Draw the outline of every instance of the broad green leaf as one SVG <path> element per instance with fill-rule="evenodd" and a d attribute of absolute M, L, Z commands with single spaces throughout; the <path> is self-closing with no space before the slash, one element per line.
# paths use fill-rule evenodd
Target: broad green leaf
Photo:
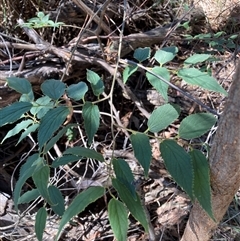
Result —
<path fill-rule="evenodd" d="M 152 157 L 152 149 L 150 145 L 149 139 L 147 135 L 143 133 L 138 133 L 130 135 L 130 138 L 134 152 L 134 154 L 137 159 L 143 168 L 145 177 L 149 176 L 148 175 L 149 170 Z"/>
<path fill-rule="evenodd" d="M 148 80 L 151 84 L 162 96 L 167 103 L 168 101 L 168 84 L 167 84 L 157 77 L 148 72 L 147 71 L 146 76 Z M 152 72 L 162 77 L 163 78 L 168 81 L 170 80 L 170 75 L 168 70 L 164 67 L 154 67 L 152 70 Z"/>
<path fill-rule="evenodd" d="M 102 187 L 91 187 L 86 190 L 85 190 L 75 197 L 75 198 L 69 206 L 65 211 L 60 222 L 56 240 L 58 240 L 60 235 L 60 233 L 65 225 L 76 215 L 77 215 L 84 210 L 87 206 L 95 201 L 99 198 L 104 195 L 104 188 Z"/>
<path fill-rule="evenodd" d="M 47 96 L 45 96 L 38 98 L 34 103 L 33 101 L 33 106 L 30 111 L 32 115 L 37 115 L 37 118 L 40 119 L 51 109 L 53 108 L 54 104 L 51 99 Z"/>
<path fill-rule="evenodd" d="M 134 199 L 136 199 L 136 195 L 135 186 L 133 185 L 134 181 L 134 178 L 131 170 L 128 164 L 125 160 L 121 159 L 113 159 L 112 162 L 115 174 L 117 179 L 123 184 L 127 187 L 131 194 L 132 196 L 133 194 Z"/>
<path fill-rule="evenodd" d="M 16 102 L 12 104 L 11 105 L 4 108 L 0 109 L 0 127 L 5 125 L 9 123 L 13 123 L 14 122 L 21 118 L 22 115 L 30 110 L 32 106 L 32 104 L 28 102 Z"/>
<path fill-rule="evenodd" d="M 194 114 L 190 115 L 183 119 L 180 125 L 179 130 L 179 135 L 181 138 L 189 140 L 190 139 L 196 138 L 201 136 L 211 129 L 214 124 L 215 124 L 217 120 L 212 114 L 208 113 L 196 113 L 198 114 Z"/>
<path fill-rule="evenodd" d="M 140 62 L 142 62 L 150 57 L 151 50 L 150 47 L 147 47 L 143 48 L 138 48 L 134 51 L 134 55 L 133 57 Z"/>
<path fill-rule="evenodd" d="M 64 127 L 52 138 L 51 138 L 44 148 L 44 153 L 47 153 L 62 136 L 66 133 L 68 129 L 74 126 L 77 126 L 77 124 L 68 124 L 68 125 Z"/>
<path fill-rule="evenodd" d="M 32 125 L 25 129 L 25 130 L 21 135 L 17 143 L 17 145 L 25 138 L 31 133 L 35 131 L 36 131 L 39 126 L 39 124 L 32 124 Z"/>
<path fill-rule="evenodd" d="M 166 104 L 164 105 L 159 107 L 155 110 L 152 113 L 148 120 L 148 124 L 147 122 L 148 127 L 151 132 L 158 132 L 164 129 L 169 125 L 175 120 L 178 118 L 179 114 L 177 110 L 170 104 Z"/>
<path fill-rule="evenodd" d="M 138 66 L 136 65 L 130 65 L 126 67 L 123 72 L 123 80 L 124 84 L 126 83 L 130 75 L 131 76 L 138 68 Z"/>
<path fill-rule="evenodd" d="M 33 91 L 30 91 L 30 92 L 26 94 L 22 94 L 19 100 L 19 102 L 33 102 L 34 100 L 34 95 Z"/>
<path fill-rule="evenodd" d="M 189 153 L 192 159 L 193 168 L 194 174 L 194 180 L 193 193 L 196 198 L 203 209 L 207 212 L 210 217 L 214 220 L 214 217 L 212 212 L 211 203 L 211 197 L 210 176 L 210 172 L 209 165 L 208 161 L 201 151 L 194 149 Z"/>
<path fill-rule="evenodd" d="M 25 192 L 23 195 L 22 194 L 18 200 L 18 204 L 30 203 L 32 201 L 37 199 L 40 195 L 39 191 L 37 189 L 33 189 L 30 191 Z"/>
<path fill-rule="evenodd" d="M 87 69 L 87 80 L 90 82 L 94 95 L 98 97 L 99 95 L 103 93 L 104 89 L 104 84 L 102 80 L 98 74 L 93 71 Z"/>
<path fill-rule="evenodd" d="M 58 158 L 54 160 L 54 161 L 51 166 L 54 168 L 56 168 L 60 166 L 68 164 L 73 162 L 78 161 L 82 158 L 81 157 L 73 155 L 65 155 L 63 156 Z"/>
<path fill-rule="evenodd" d="M 192 200 L 194 199 L 193 194 L 193 177 L 194 179 L 193 173 L 193 169 L 190 155 L 180 146 L 173 140 L 164 140 L 160 145 L 160 151 L 166 167 L 168 171 L 179 186 L 181 186 L 186 192 Z"/>
<path fill-rule="evenodd" d="M 65 90 L 66 87 L 64 83 L 59 80 L 52 79 L 48 79 L 43 82 L 41 86 L 41 91 L 42 89 L 43 94 L 49 97 L 54 100 L 57 100 L 64 94 Z"/>
<path fill-rule="evenodd" d="M 161 66 L 166 63 L 171 61 L 176 55 L 178 51 L 178 48 L 174 46 L 169 46 L 171 47 L 165 47 L 159 50 L 155 53 L 154 57 Z"/>
<path fill-rule="evenodd" d="M 69 154 L 76 155 L 76 156 L 89 158 L 97 160 L 101 162 L 104 162 L 104 157 L 99 153 L 92 149 L 87 148 L 83 147 L 72 147 L 74 148 L 70 148 L 63 152 L 65 153 L 63 153 L 64 155 Z"/>
<path fill-rule="evenodd" d="M 62 124 L 70 112 L 68 108 L 64 106 L 59 106 L 59 107 L 49 110 L 46 114 L 41 120 L 38 133 L 38 143 L 40 148 L 44 147 L 43 146 L 49 139 L 54 133 L 55 131 L 59 129 L 59 128 Z"/>
<path fill-rule="evenodd" d="M 108 211 L 110 224 L 113 231 L 115 237 L 117 241 L 125 241 L 127 240 L 128 220 L 127 212 L 126 208 L 123 203 L 113 198 L 114 199 L 111 199 L 108 205 Z"/>
<path fill-rule="evenodd" d="M 29 119 L 28 120 L 24 120 L 16 125 L 14 128 L 9 131 L 8 132 L 7 134 L 2 141 L 1 144 L 8 138 L 17 134 L 26 128 L 32 123 L 33 123 L 33 121 Z"/>
<path fill-rule="evenodd" d="M 47 217 L 47 212 L 45 208 L 43 207 L 39 209 L 36 216 L 35 227 L 35 231 L 38 241 L 42 241 L 44 229 L 45 229 Z"/>
<path fill-rule="evenodd" d="M 187 65 L 191 64 L 195 64 L 203 62 L 210 58 L 212 56 L 209 54 L 195 54 L 191 56 L 184 61 L 184 64 L 188 64 Z"/>
<path fill-rule="evenodd" d="M 34 172 L 32 177 L 35 185 L 37 188 L 42 197 L 48 201 L 50 205 L 51 204 L 53 203 L 50 200 L 50 198 L 48 190 L 48 186 L 50 174 L 50 170 L 49 166 L 45 165 L 46 166 L 43 166 L 39 169 Z"/>
<path fill-rule="evenodd" d="M 88 139 L 88 143 L 89 145 L 92 143 L 94 135 L 95 135 L 99 127 L 100 123 L 100 114 L 98 106 L 93 104 L 90 102 L 86 102 L 83 107 L 82 114 L 84 121 L 84 125 L 85 129 Z"/>
<path fill-rule="evenodd" d="M 33 173 L 36 168 L 35 163 L 43 161 L 41 157 L 39 157 L 39 154 L 33 154 L 35 155 L 30 156 L 27 160 L 23 165 L 20 170 L 20 174 L 17 182 L 16 182 L 13 194 L 13 196 L 16 212 L 18 209 L 18 203 L 21 191 L 21 190 L 27 179 L 31 177 Z"/>
<path fill-rule="evenodd" d="M 66 90 L 68 97 L 77 101 L 83 99 L 84 99 L 84 97 L 87 91 L 88 91 L 88 87 L 85 82 L 78 82 L 80 83 L 70 85 Z"/>
<path fill-rule="evenodd" d="M 60 216 L 62 216 L 65 210 L 64 201 L 63 197 L 60 191 L 57 187 L 51 185 L 51 186 L 48 187 L 48 190 L 50 198 L 53 203 L 51 206 L 51 207 L 56 214 Z"/>
<path fill-rule="evenodd" d="M 6 79 L 9 87 L 22 94 L 27 94 L 31 92 L 32 92 L 32 88 L 31 84 L 28 80 L 24 78 L 12 77 L 7 77 Z"/>
<path fill-rule="evenodd" d="M 227 96 L 227 91 L 225 91 L 221 85 L 220 86 L 216 79 L 206 73 L 202 72 L 195 68 L 185 68 L 178 71 L 178 76 L 188 83 L 194 85 L 196 85 L 211 91 L 215 91 L 223 94 Z"/>
<path fill-rule="evenodd" d="M 141 201 L 137 193 L 136 194 L 136 199 L 132 196 L 129 190 L 118 180 L 113 178 L 112 181 L 113 186 L 117 191 L 122 201 L 124 202 L 131 213 L 136 220 L 139 221 L 144 228 L 147 233 L 148 231 L 148 223 L 147 219 L 146 214 L 143 207 L 141 203 Z"/>

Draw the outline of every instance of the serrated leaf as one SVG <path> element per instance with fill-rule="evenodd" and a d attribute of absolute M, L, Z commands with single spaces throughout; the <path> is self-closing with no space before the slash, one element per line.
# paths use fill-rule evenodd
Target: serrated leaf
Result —
<path fill-rule="evenodd" d="M 38 133 L 38 143 L 40 148 L 42 148 L 45 143 L 46 143 L 56 130 L 60 129 L 59 128 L 63 123 L 67 116 L 70 112 L 68 108 L 64 106 L 59 106 L 59 107 L 49 110 L 46 114 L 41 120 Z"/>
<path fill-rule="evenodd" d="M 32 106 L 32 104 L 28 102 L 18 102 L 14 103 L 9 106 L 5 107 L 1 109 L 0 110 L 0 127 L 9 123 L 12 123 L 16 121 L 21 118 L 22 115 L 30 110 Z"/>
<path fill-rule="evenodd" d="M 39 124 L 32 124 L 32 125 L 25 129 L 25 130 L 21 135 L 17 143 L 17 145 L 25 138 L 31 133 L 35 131 L 36 131 L 39 126 Z"/>
<path fill-rule="evenodd" d="M 159 50 L 155 53 L 154 57 L 161 66 L 166 63 L 171 61 L 176 55 L 178 51 L 178 48 L 174 46 L 169 46 L 171 47 L 165 47 Z"/>
<path fill-rule="evenodd" d="M 143 207 L 141 203 L 141 201 L 137 193 L 136 194 L 136 199 L 132 196 L 129 190 L 118 180 L 113 178 L 112 181 L 113 186 L 117 191 L 122 201 L 124 202 L 131 213 L 136 220 L 139 221 L 144 228 L 147 233 L 148 231 L 148 223 L 147 219 L 146 214 Z"/>
<path fill-rule="evenodd" d="M 127 239 L 128 221 L 127 212 L 126 208 L 123 203 L 113 198 L 114 199 L 111 199 L 108 205 L 108 211 L 110 224 L 113 231 L 115 237 L 117 241 L 126 241 Z"/>
<path fill-rule="evenodd" d="M 18 204 L 30 203 L 32 201 L 37 199 L 40 195 L 39 191 L 37 189 L 33 189 L 30 191 L 28 191 L 22 195 L 20 197 L 18 200 Z"/>
<path fill-rule="evenodd" d="M 146 76 L 147 78 L 150 83 L 162 96 L 167 103 L 168 101 L 168 84 L 167 84 L 157 77 L 148 72 L 147 71 Z M 169 72 L 166 68 L 162 67 L 154 67 L 151 71 L 168 81 L 170 80 L 170 76 Z"/>
<path fill-rule="evenodd" d="M 100 123 L 100 114 L 98 106 L 93 104 L 90 102 L 86 102 L 83 107 L 82 111 L 82 115 L 84 120 L 84 125 L 85 129 L 88 139 L 88 144 L 90 145 L 92 143 L 94 135 L 95 135 L 99 127 Z"/>
<path fill-rule="evenodd" d="M 32 92 L 32 88 L 31 84 L 28 80 L 24 78 L 12 77 L 7 77 L 6 80 L 8 84 L 9 87 L 22 94 L 27 94 L 31 92 Z"/>
<path fill-rule="evenodd" d="M 125 185 L 130 192 L 132 196 L 136 199 L 136 192 L 134 184 L 133 186 L 134 180 L 134 178 L 131 170 L 128 164 L 125 160 L 121 159 L 113 159 L 112 162 L 114 170 L 116 177 L 121 183 Z"/>
<path fill-rule="evenodd" d="M 50 199 L 49 193 L 48 190 L 48 186 L 50 174 L 50 170 L 49 166 L 45 165 L 46 166 L 42 166 L 41 168 L 34 172 L 32 177 L 35 185 L 37 188 L 42 197 L 47 200 L 50 205 L 53 203 Z"/>
<path fill-rule="evenodd" d="M 152 157 L 152 149 L 150 145 L 149 139 L 147 135 L 143 133 L 138 133 L 130 135 L 130 138 L 134 152 L 134 154 L 137 159 L 143 168 L 145 177 L 149 176 L 148 175 L 149 170 Z"/>
<path fill-rule="evenodd" d="M 184 61 L 184 64 L 188 64 L 187 65 L 191 64 L 195 64 L 203 62 L 210 58 L 212 56 L 209 54 L 195 54 L 191 56 Z"/>
<path fill-rule="evenodd" d="M 195 68 L 186 68 L 178 71 L 178 76 L 188 83 L 194 85 L 196 85 L 208 90 L 218 92 L 224 94 L 226 97 L 228 93 L 223 88 L 216 80 L 216 79 L 206 73 L 202 72 Z"/>
<path fill-rule="evenodd" d="M 175 108 L 170 104 L 166 104 L 159 107 L 155 110 L 152 113 L 149 118 L 147 123 L 148 127 L 151 132 L 158 132 L 164 129 L 169 125 L 175 120 L 178 118 L 179 114 L 176 108 Z"/>
<path fill-rule="evenodd" d="M 43 82 L 41 86 L 41 91 L 42 89 L 43 94 L 49 97 L 54 100 L 57 100 L 64 94 L 65 90 L 65 85 L 62 81 L 53 79 L 48 79 Z"/>
<path fill-rule="evenodd" d="M 54 168 L 56 168 L 60 166 L 68 164 L 73 162 L 78 161 L 82 158 L 81 157 L 72 155 L 65 155 L 63 156 L 58 158 L 54 160 L 54 161 L 51 166 Z"/>
<path fill-rule="evenodd" d="M 90 82 L 94 95 L 98 97 L 99 95 L 103 93 L 104 89 L 104 84 L 102 80 L 98 74 L 93 71 L 87 69 L 87 80 Z"/>
<path fill-rule="evenodd" d="M 104 162 L 104 157 L 99 153 L 92 149 L 87 148 L 83 147 L 77 147 L 79 146 L 71 148 L 70 148 L 63 152 L 65 153 L 62 154 L 66 155 L 69 154 L 76 155 L 76 156 L 89 158 L 97 160 L 101 162 Z"/>
<path fill-rule="evenodd" d="M 133 57 L 140 62 L 142 62 L 150 57 L 151 50 L 150 47 L 147 47 L 143 48 L 138 48 L 134 51 L 134 55 Z"/>
<path fill-rule="evenodd" d="M 51 185 L 51 186 L 48 187 L 48 190 L 50 198 L 53 203 L 51 206 L 52 209 L 57 215 L 62 216 L 65 210 L 64 201 L 63 197 L 60 191 L 57 187 Z"/>
<path fill-rule="evenodd" d="M 214 124 L 215 124 L 217 120 L 212 114 L 208 113 L 196 113 L 198 114 L 194 114 L 190 115 L 183 119 L 180 125 L 179 130 L 179 135 L 181 138 L 189 140 L 190 139 L 196 138 L 201 136 L 211 129 Z"/>
<path fill-rule="evenodd" d="M 29 119 L 27 120 L 25 120 L 17 124 L 14 128 L 9 131 L 8 132 L 7 134 L 2 141 L 1 144 L 8 138 L 17 134 L 29 126 L 33 121 Z"/>
<path fill-rule="evenodd" d="M 190 155 L 180 146 L 173 140 L 164 140 L 160 145 L 160 151 L 166 167 L 168 171 L 179 186 L 181 186 L 186 192 L 192 200 L 194 199 L 193 194 L 193 177 L 194 179 L 193 173 L 193 169 Z"/>
<path fill-rule="evenodd" d="M 84 99 L 84 97 L 87 91 L 88 91 L 88 87 L 85 82 L 78 82 L 80 83 L 70 85 L 66 90 L 68 97 L 77 101 L 83 99 Z"/>
<path fill-rule="evenodd" d="M 201 151 L 194 149 L 189 153 L 192 159 L 193 168 L 194 174 L 194 178 L 193 193 L 199 203 L 212 219 L 215 220 L 213 215 L 211 201 L 211 197 L 210 176 L 210 171 L 208 161 Z"/>
<path fill-rule="evenodd" d="M 35 231 L 38 241 L 42 241 L 44 229 L 45 229 L 47 217 L 47 212 L 45 208 L 43 207 L 39 209 L 36 216 L 35 227 Z"/>
<path fill-rule="evenodd" d="M 104 188 L 102 187 L 91 187 L 86 190 L 85 190 L 75 197 L 75 198 L 69 206 L 65 211 L 60 222 L 56 240 L 58 240 L 60 235 L 60 233 L 65 225 L 76 215 L 77 215 L 81 212 L 91 203 L 95 201 L 102 196 L 103 196 L 104 192 Z"/>
<path fill-rule="evenodd" d="M 138 68 L 138 66 L 136 65 L 130 65 L 126 67 L 123 72 L 123 80 L 124 84 L 126 83 L 128 79 Z"/>

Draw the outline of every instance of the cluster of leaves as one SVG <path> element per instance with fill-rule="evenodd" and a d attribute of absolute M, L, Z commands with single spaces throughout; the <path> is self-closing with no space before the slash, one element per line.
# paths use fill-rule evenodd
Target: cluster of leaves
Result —
<path fill-rule="evenodd" d="M 43 12 L 37 12 L 37 17 L 32 18 L 28 20 L 28 22 L 23 24 L 23 27 L 33 28 L 37 28 L 54 27 L 59 27 L 65 23 L 61 22 L 54 22 L 48 18 L 51 16 L 48 14 L 45 15 Z"/>
<path fill-rule="evenodd" d="M 45 205 L 37 211 L 35 229 L 38 240 L 42 240 L 47 218 L 47 203 L 54 212 L 61 217 L 56 241 L 58 240 L 62 229 L 73 217 L 81 212 L 92 202 L 104 195 L 107 189 L 103 187 L 91 187 L 77 195 L 70 205 L 65 209 L 64 200 L 60 190 L 50 183 L 50 169 L 86 158 L 96 159 L 100 162 L 105 162 L 103 155 L 90 148 L 80 147 L 73 147 L 64 151 L 62 156 L 49 163 L 47 157 L 48 152 L 53 148 L 54 144 L 76 124 L 70 124 L 64 125 L 64 121 L 71 112 L 73 107 L 66 104 L 62 97 L 65 95 L 75 101 L 82 101 L 82 115 L 89 146 L 93 141 L 100 124 L 100 113 L 98 105 L 84 100 L 89 86 L 84 82 L 67 86 L 59 80 L 52 79 L 46 80 L 41 86 L 43 96 L 35 100 L 31 84 L 28 80 L 12 77 L 8 77 L 7 82 L 9 87 L 22 94 L 19 101 L 0 110 L 0 127 L 10 123 L 18 122 L 13 129 L 8 132 L 2 142 L 8 138 L 22 132 L 18 143 L 33 132 L 37 132 L 38 152 L 30 156 L 20 169 L 20 174 L 13 193 L 15 207 L 22 203 L 27 203 L 39 197 L 44 199 Z M 165 139 L 160 144 L 160 150 L 167 169 L 174 179 L 187 193 L 192 201 L 197 200 L 212 218 L 210 186 L 208 160 L 199 150 L 191 148 L 189 152 L 178 144 L 178 139 L 182 138 L 187 140 L 199 137 L 204 134 L 216 123 L 216 119 L 212 114 L 206 113 L 191 114 L 181 121 L 176 139 Z M 108 204 L 109 220 L 115 236 L 118 241 L 126 240 L 128 225 L 128 212 L 141 223 L 147 233 L 148 231 L 148 222 L 141 199 L 134 186 L 134 176 L 127 162 L 123 159 L 112 158 L 110 166 L 116 175 L 110 177 L 114 188 L 118 194 L 118 198 L 113 195 Z M 180 116 L 180 106 L 166 103 L 153 111 L 147 123 L 148 129 L 143 133 L 131 130 L 130 140 L 132 145 L 135 157 L 143 168 L 145 177 L 148 176 L 152 155 L 150 141 L 150 134 L 160 132 L 175 121 Z M 208 74 L 189 66 L 209 59 L 210 55 L 193 55 L 185 61 L 185 67 L 178 71 L 178 75 L 188 83 L 197 85 L 207 89 L 226 94 L 225 90 Z M 163 65 L 172 60 L 177 53 L 177 47 L 167 47 L 156 52 L 154 58 L 161 65 L 151 68 L 152 72 L 169 82 L 171 73 Z M 96 98 L 100 98 L 104 90 L 104 83 L 97 73 L 87 69 L 87 79 Z M 146 77 L 155 89 L 167 100 L 168 85 L 153 74 L 147 72 Z M 140 63 L 150 57 L 150 48 L 138 48 L 133 55 Z M 23 185 L 31 176 L 34 181 L 36 188 L 21 195 Z M 138 69 L 137 62 L 135 65 L 127 66 L 123 74 L 123 79 L 125 83 L 129 76 Z"/>

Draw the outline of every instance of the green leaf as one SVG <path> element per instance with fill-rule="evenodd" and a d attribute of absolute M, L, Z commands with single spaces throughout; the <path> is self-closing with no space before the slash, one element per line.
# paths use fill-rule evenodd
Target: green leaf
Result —
<path fill-rule="evenodd" d="M 163 105 L 154 110 L 148 120 L 148 124 L 147 122 L 148 127 L 151 132 L 158 132 L 164 129 L 169 125 L 175 120 L 178 118 L 179 114 L 176 108 L 175 108 L 170 104 L 166 104 L 164 105 Z"/>
<path fill-rule="evenodd" d="M 123 204 L 123 203 L 113 198 L 114 199 L 111 199 L 108 205 L 108 211 L 110 224 L 113 231 L 115 237 L 117 241 L 125 241 L 127 240 L 128 220 L 126 207 Z"/>
<path fill-rule="evenodd" d="M 50 174 L 50 170 L 49 166 L 45 165 L 46 166 L 42 166 L 41 168 L 34 172 L 32 177 L 35 185 L 36 185 L 37 188 L 42 197 L 48 201 L 50 205 L 51 203 L 52 205 L 52 201 L 50 201 L 50 198 L 48 190 L 48 186 Z"/>
<path fill-rule="evenodd" d="M 161 94 L 165 101 L 168 101 L 168 84 L 167 84 L 157 77 L 148 72 L 147 71 L 146 76 L 151 85 Z M 168 70 L 164 67 L 154 67 L 152 70 L 152 72 L 160 76 L 165 79 L 165 80 L 170 81 L 170 75 Z"/>
<path fill-rule="evenodd" d="M 90 102 L 86 102 L 83 107 L 82 114 L 84 121 L 84 125 L 85 129 L 88 139 L 88 143 L 89 145 L 92 143 L 94 135 L 95 135 L 99 127 L 100 123 L 100 114 L 98 106 L 93 104 Z"/>
<path fill-rule="evenodd" d="M 134 181 L 134 178 L 131 170 L 128 164 L 125 160 L 121 159 L 113 159 L 112 162 L 114 170 L 116 177 L 121 183 L 125 185 L 130 192 L 132 196 L 136 199 L 136 195 L 135 186 L 133 185 Z"/>
<path fill-rule="evenodd" d="M 25 129 L 25 130 L 21 135 L 16 145 L 17 145 L 25 138 L 31 133 L 35 131 L 36 131 L 36 130 L 39 126 L 39 124 L 32 124 L 32 125 Z"/>
<path fill-rule="evenodd" d="M 130 135 L 130 138 L 134 152 L 134 154 L 137 159 L 143 168 L 145 177 L 149 176 L 148 175 L 149 170 L 152 157 L 152 149 L 150 145 L 149 139 L 147 135 L 143 133 L 138 133 Z"/>
<path fill-rule="evenodd" d="M 144 228 L 147 233 L 148 231 L 148 223 L 147 219 L 146 214 L 143 207 L 141 203 L 141 201 L 137 193 L 136 194 L 136 199 L 132 196 L 129 190 L 118 180 L 113 178 L 112 181 L 113 186 L 117 191 L 122 201 L 124 202 L 131 213 L 136 220 L 139 221 Z"/>
<path fill-rule="evenodd" d="M 0 127 L 9 123 L 12 123 L 16 121 L 21 118 L 22 115 L 30 110 L 32 106 L 32 104 L 28 102 L 16 102 L 12 104 L 11 105 L 4 108 L 0 109 Z"/>
<path fill-rule="evenodd" d="M 160 151 L 166 167 L 168 171 L 179 186 L 181 186 L 186 192 L 192 200 L 194 199 L 193 194 L 193 178 L 194 178 L 193 174 L 193 170 L 190 155 L 180 146 L 173 140 L 164 140 L 160 145 Z"/>
<path fill-rule="evenodd" d="M 41 86 L 41 91 L 42 89 L 43 94 L 49 97 L 54 100 L 57 100 L 64 94 L 65 90 L 65 84 L 59 80 L 51 79 L 44 81 Z"/>
<path fill-rule="evenodd" d="M 39 209 L 36 216 L 35 227 L 35 232 L 38 240 L 41 241 L 42 241 L 44 229 L 45 229 L 47 217 L 47 212 L 45 208 L 43 207 Z"/>
<path fill-rule="evenodd" d="M 33 102 L 34 100 L 34 96 L 33 91 L 31 91 L 27 94 L 22 94 L 19 100 L 19 102 Z"/>
<path fill-rule="evenodd" d="M 169 46 L 171 47 L 165 47 L 159 50 L 155 53 L 154 57 L 160 65 L 162 65 L 166 63 L 171 61 L 176 55 L 178 51 L 178 48 L 174 46 Z"/>
<path fill-rule="evenodd" d="M 76 215 L 83 211 L 90 203 L 92 203 L 102 196 L 104 195 L 104 188 L 102 187 L 91 187 L 82 192 L 76 197 L 65 211 L 60 222 L 56 240 L 58 240 L 60 235 L 60 233 L 65 225 Z"/>
<path fill-rule="evenodd" d="M 189 153 L 192 159 L 193 168 L 194 174 L 194 180 L 193 193 L 199 203 L 212 219 L 215 220 L 212 212 L 211 197 L 210 176 L 210 171 L 208 161 L 201 151 L 193 149 L 190 153 Z"/>
<path fill-rule="evenodd" d="M 85 82 L 78 82 L 80 83 L 70 85 L 66 90 L 68 97 L 77 101 L 83 99 L 84 99 L 84 97 L 87 91 L 88 91 L 88 87 Z"/>
<path fill-rule="evenodd" d="M 81 157 L 72 155 L 65 155 L 63 156 L 58 158 L 54 160 L 54 161 L 51 166 L 54 168 L 56 168 L 60 166 L 68 164 L 73 162 L 78 161 L 82 158 Z"/>
<path fill-rule="evenodd" d="M 49 110 L 46 114 L 41 120 L 38 133 L 38 143 L 40 148 L 42 148 L 45 143 L 46 143 L 56 130 L 58 130 L 70 112 L 68 108 L 64 106 L 59 106 L 59 107 Z"/>
<path fill-rule="evenodd" d="M 65 153 L 63 153 L 64 155 L 69 154 L 76 155 L 76 156 L 89 158 L 97 160 L 101 162 L 104 162 L 104 157 L 99 153 L 92 149 L 81 147 L 77 147 L 79 146 L 71 148 L 70 148 L 63 152 Z"/>
<path fill-rule="evenodd" d="M 140 62 L 142 62 L 150 57 L 151 50 L 150 47 L 147 47 L 143 48 L 138 48 L 134 51 L 134 55 L 133 57 Z"/>
<path fill-rule="evenodd" d="M 216 79 L 206 73 L 202 72 L 195 68 L 186 68 L 178 71 L 178 76 L 188 83 L 190 84 L 199 86 L 205 89 L 218 92 L 223 94 L 227 96 L 227 90 L 226 92 L 220 84 L 216 81 Z"/>
<path fill-rule="evenodd" d="M 87 69 L 87 80 L 90 82 L 94 95 L 98 97 L 99 95 L 103 93 L 104 89 L 104 84 L 102 80 L 98 74 L 93 71 Z"/>
<path fill-rule="evenodd" d="M 190 115 L 183 119 L 180 125 L 179 130 L 179 135 L 181 138 L 189 140 L 190 139 L 196 138 L 201 136 L 211 129 L 214 124 L 215 124 L 217 120 L 212 114 L 208 113 L 196 113 L 198 114 L 194 114 Z"/>
<path fill-rule="evenodd" d="M 21 196 L 20 197 L 18 200 L 18 204 L 30 203 L 32 201 L 37 199 L 40 195 L 39 191 L 37 189 L 33 189 L 30 191 L 28 191 Z"/>
<path fill-rule="evenodd" d="M 8 138 L 17 134 L 21 131 L 23 130 L 27 127 L 32 123 L 33 123 L 33 121 L 29 119 L 27 120 L 25 120 L 17 124 L 14 128 L 9 131 L 8 132 L 7 134 L 2 141 L 1 144 Z"/>
<path fill-rule="evenodd" d="M 188 64 L 187 65 L 191 64 L 195 64 L 203 62 L 210 58 L 212 56 L 209 54 L 195 54 L 191 56 L 184 61 L 184 64 Z"/>
<path fill-rule="evenodd" d="M 22 94 L 30 94 L 28 93 L 32 92 L 32 88 L 31 84 L 28 80 L 24 78 L 12 77 L 7 77 L 6 80 L 9 86 L 9 87 Z"/>
<path fill-rule="evenodd" d="M 30 156 L 20 169 L 20 173 L 18 181 L 16 182 L 13 194 L 13 198 L 15 206 L 16 212 L 18 209 L 18 204 L 21 191 L 21 190 L 27 179 L 31 177 L 36 167 L 34 164 L 42 161 L 42 159 L 43 158 L 39 157 L 39 154 L 35 154 L 31 156 Z"/>
<path fill-rule="evenodd" d="M 130 75 L 131 76 L 138 68 L 138 66 L 136 65 L 130 65 L 126 67 L 123 72 L 123 80 L 124 84 L 126 83 Z"/>
<path fill-rule="evenodd" d="M 51 206 L 51 207 L 56 214 L 60 216 L 62 216 L 65 210 L 64 201 L 63 197 L 60 191 L 57 187 L 51 185 L 51 186 L 48 187 L 48 190 L 50 198 L 53 203 Z"/>

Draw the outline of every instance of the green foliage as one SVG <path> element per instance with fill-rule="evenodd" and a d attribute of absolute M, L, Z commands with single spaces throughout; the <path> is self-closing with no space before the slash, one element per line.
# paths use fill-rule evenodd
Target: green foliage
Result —
<path fill-rule="evenodd" d="M 20 134 L 19 142 L 35 131 L 37 134 L 38 152 L 28 157 L 25 163 L 21 166 L 19 177 L 16 183 L 13 195 L 16 211 L 19 204 L 30 202 L 41 197 L 45 205 L 37 213 L 35 229 L 37 237 L 41 241 L 47 218 L 46 205 L 56 214 L 60 217 L 60 221 L 56 240 L 58 240 L 61 232 L 65 225 L 76 215 L 82 212 L 88 205 L 104 195 L 107 187 L 90 187 L 75 197 L 69 207 L 65 208 L 64 198 L 57 186 L 50 181 L 52 173 L 61 166 L 87 158 L 105 163 L 104 155 L 91 148 L 100 125 L 101 115 L 98 104 L 105 88 L 104 83 L 100 76 L 91 70 L 87 70 L 87 80 L 89 84 L 82 82 L 68 86 L 59 80 L 51 79 L 44 81 L 41 86 L 42 96 L 36 100 L 29 80 L 12 77 L 7 78 L 8 85 L 22 95 L 20 101 L 4 108 L 0 109 L 0 127 L 18 121 L 16 125 L 6 134 L 1 143 L 10 137 Z M 211 207 L 210 171 L 207 158 L 200 151 L 195 149 L 189 143 L 188 150 L 178 144 L 181 138 L 188 140 L 202 136 L 216 123 L 216 118 L 210 113 L 198 113 L 187 116 L 182 121 L 178 120 L 181 108 L 177 105 L 168 103 L 168 95 L 170 75 L 174 74 L 190 84 L 227 95 L 226 91 L 219 85 L 215 79 L 208 74 L 197 69 L 196 65 L 211 60 L 211 54 L 195 54 L 186 59 L 183 68 L 172 73 L 167 67 L 168 63 L 174 59 L 178 51 L 177 47 L 171 46 L 158 50 L 153 56 L 158 65 L 145 68 L 134 62 L 123 70 L 123 80 L 125 84 L 129 77 L 140 68 L 146 72 L 146 79 L 164 98 L 165 104 L 153 110 L 147 122 L 147 130 L 143 133 L 131 130 L 130 140 L 135 157 L 143 168 L 143 174 L 147 179 L 152 157 L 150 141 L 153 132 L 157 136 L 177 120 L 181 122 L 175 139 L 167 139 L 163 140 L 159 138 L 161 154 L 167 169 L 175 181 L 189 196 L 193 200 L 197 200 L 210 217 L 214 219 Z M 143 227 L 147 233 L 149 226 L 143 203 L 136 189 L 133 172 L 125 159 L 118 159 L 113 156 L 107 165 L 110 171 L 108 178 L 112 180 L 113 188 L 117 191 L 116 198 L 111 192 L 112 198 L 108 203 L 109 221 L 117 240 L 126 240 L 128 225 L 128 211 Z M 65 135 L 70 142 L 73 138 L 75 129 L 80 126 L 90 147 L 76 146 L 65 150 L 61 155 L 50 162 L 47 157 L 48 153 L 61 138 Z M 66 96 L 75 103 L 75 101 L 81 101 L 77 108 L 81 110 L 83 123 L 66 125 L 65 119 L 75 110 L 75 106 L 70 106 L 63 101 Z M 140 48 L 134 51 L 134 58 L 140 63 L 150 58 L 151 53 L 150 48 Z M 23 186 L 30 177 L 34 181 L 35 189 L 22 194 Z M 85 101 L 86 94 L 89 90 L 89 85 L 96 101 Z M 45 15 L 39 15 L 43 20 Z"/>

